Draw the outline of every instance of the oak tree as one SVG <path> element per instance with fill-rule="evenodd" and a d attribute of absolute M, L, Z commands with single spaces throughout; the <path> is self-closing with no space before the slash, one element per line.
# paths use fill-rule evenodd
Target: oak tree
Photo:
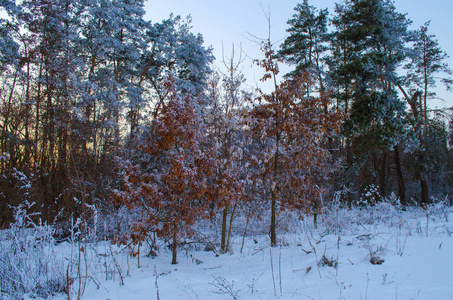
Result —
<path fill-rule="evenodd" d="M 270 232 L 271 246 L 277 246 L 276 229 L 277 219 L 277 211 L 286 209 L 295 210 L 301 213 L 310 211 L 310 205 L 323 194 L 323 190 L 318 183 L 316 174 L 326 167 L 329 156 L 329 152 L 323 146 L 323 140 L 329 135 L 339 130 L 341 114 L 334 111 L 327 112 L 324 108 L 331 103 L 327 93 L 322 92 L 317 96 L 306 97 L 306 91 L 313 83 L 309 73 L 291 80 L 286 80 L 277 86 L 276 79 L 278 72 L 278 62 L 275 58 L 271 43 L 268 41 L 263 43 L 264 59 L 257 62 L 266 72 L 262 80 L 274 79 L 275 88 L 273 92 L 269 94 L 263 93 L 252 102 L 253 107 L 249 114 L 248 125 L 251 134 L 260 144 L 253 163 L 260 166 L 254 180 L 261 181 L 263 188 L 263 196 L 269 198 L 271 205 L 271 217 Z"/>
<path fill-rule="evenodd" d="M 135 243 L 140 243 L 145 239 L 150 230 L 154 230 L 159 236 L 172 240 L 172 264 L 177 264 L 177 248 L 179 240 L 184 236 L 190 236 L 192 232 L 190 227 L 197 219 L 208 216 L 208 208 L 210 193 L 209 179 L 212 173 L 214 164 L 210 150 L 205 147 L 205 128 L 199 114 L 198 98 L 194 97 L 187 93 L 182 94 L 177 91 L 174 77 L 170 74 L 165 83 L 167 98 L 157 118 L 153 120 L 150 139 L 142 145 L 142 150 L 151 155 L 153 161 L 148 170 L 142 170 L 137 166 L 133 166 L 126 161 L 122 163 L 124 167 L 123 173 L 124 191 L 116 191 L 115 196 L 116 200 L 130 208 L 140 208 L 143 213 L 142 217 L 132 226 L 130 236 Z"/>

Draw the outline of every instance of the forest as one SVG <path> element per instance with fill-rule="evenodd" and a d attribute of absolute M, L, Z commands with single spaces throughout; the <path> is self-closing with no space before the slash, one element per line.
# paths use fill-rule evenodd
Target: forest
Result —
<path fill-rule="evenodd" d="M 2 0 L 0 26 L 0 228 L 7 230 L 14 227 L 20 216 L 29 223 L 53 226 L 52 237 L 58 243 L 70 240 L 79 244 L 91 237 L 130 247 L 132 256 L 140 256 L 140 247 L 149 246 L 148 253 L 159 254 L 158 241 L 162 241 L 172 251 L 171 264 L 178 264 L 178 253 L 188 241 L 202 241 L 220 254 L 230 252 L 235 220 L 241 220 L 247 231 L 258 219 L 271 247 L 282 246 L 279 236 L 285 234 L 279 218 L 288 211 L 301 219 L 311 219 L 315 229 L 322 224 L 326 210 L 335 205 L 352 210 L 388 203 L 402 211 L 418 208 L 426 210 L 440 203 L 448 207 L 453 204 L 453 112 L 451 108 L 431 109 L 429 101 L 436 98 L 436 85 L 451 90 L 452 72 L 445 61 L 448 56 L 441 48 L 428 22 L 413 31 L 409 17 L 397 11 L 391 0 L 341 0 L 332 12 L 312 6 L 304 0 L 294 8 L 294 15 L 287 23 L 287 36 L 280 44 L 268 39 L 258 41 L 263 54 L 253 61 L 262 71 L 262 82 L 271 82 L 273 91 L 245 88 L 246 77 L 241 74 L 241 49 L 234 49 L 221 68 L 215 66 L 211 47 L 205 45 L 202 34 L 192 32 L 191 19 L 172 15 L 161 22 L 145 21 L 144 0 L 24 0 L 19 4 L 12 0 Z M 218 227 L 215 244 L 196 226 L 201 221 Z M 278 81 L 279 67 L 287 64 L 293 69 Z"/>

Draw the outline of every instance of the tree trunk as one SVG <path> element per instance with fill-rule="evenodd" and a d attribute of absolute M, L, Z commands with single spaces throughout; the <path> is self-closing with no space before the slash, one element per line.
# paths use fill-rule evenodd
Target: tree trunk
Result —
<path fill-rule="evenodd" d="M 174 228 L 173 237 L 172 254 L 172 260 L 171 264 L 177 264 L 177 225 L 175 225 Z"/>
<path fill-rule="evenodd" d="M 277 246 L 276 235 L 276 198 L 275 191 L 272 191 L 271 208 L 271 220 L 270 231 L 271 247 L 275 247 Z"/>
<path fill-rule="evenodd" d="M 221 237 L 221 253 L 226 253 L 226 234 L 227 220 L 227 216 L 228 206 L 227 204 L 223 210 L 222 226 Z"/>
<path fill-rule="evenodd" d="M 314 205 L 313 220 L 314 225 L 315 229 L 317 229 L 318 221 L 318 211 L 320 207 L 320 203 L 319 199 L 314 199 L 313 201 Z"/>
<path fill-rule="evenodd" d="M 237 202 L 236 202 L 233 207 L 233 209 L 231 213 L 230 218 L 228 232 L 226 244 L 225 249 L 225 253 L 230 247 L 230 239 L 231 235 L 232 225 L 234 218 L 235 213 L 237 206 Z"/>
<path fill-rule="evenodd" d="M 422 207 L 426 207 L 426 206 L 429 202 L 429 196 L 428 185 L 426 180 L 424 174 L 422 174 L 422 178 L 420 179 L 421 191 L 421 203 L 420 203 Z"/>
<path fill-rule="evenodd" d="M 347 166 L 350 167 L 352 166 L 352 152 L 351 141 L 350 137 L 347 137 L 345 142 L 346 158 Z M 347 205 L 350 209 L 352 206 L 353 200 L 353 196 L 349 188 L 347 191 L 347 195 L 346 202 L 347 200 Z"/>
<path fill-rule="evenodd" d="M 407 206 L 407 204 L 405 196 L 405 187 L 402 170 L 398 147 L 396 144 L 393 149 L 394 151 L 394 157 L 396 173 L 397 174 L 398 190 L 397 195 L 400 202 L 403 206 Z"/>
<path fill-rule="evenodd" d="M 386 195 L 386 188 L 387 174 L 386 170 L 387 164 L 387 155 L 386 151 L 383 151 L 380 158 L 379 163 L 379 183 L 380 195 L 382 198 L 383 199 Z"/>
<path fill-rule="evenodd" d="M 429 203 L 429 194 L 428 185 L 426 179 L 424 163 L 424 153 L 421 153 L 419 157 L 420 165 L 420 182 L 421 192 L 420 205 L 425 208 L 425 205 Z"/>
<path fill-rule="evenodd" d="M 315 211 L 313 215 L 313 221 L 315 229 L 319 228 L 317 227 L 317 223 L 318 213 Z"/>

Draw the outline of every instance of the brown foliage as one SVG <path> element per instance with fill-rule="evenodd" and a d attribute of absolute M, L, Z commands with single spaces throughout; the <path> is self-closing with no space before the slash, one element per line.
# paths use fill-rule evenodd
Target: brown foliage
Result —
<path fill-rule="evenodd" d="M 190 226 L 199 218 L 208 217 L 207 208 L 210 192 L 208 181 L 212 173 L 214 164 L 211 153 L 204 146 L 205 135 L 202 121 L 198 114 L 197 99 L 189 95 L 182 95 L 176 90 L 173 77 L 167 79 L 168 98 L 161 111 L 161 115 L 152 122 L 152 137 L 146 144 L 142 146 L 142 150 L 154 157 L 155 161 L 151 172 L 145 172 L 127 162 L 122 162 L 123 170 L 124 190 L 115 192 L 116 200 L 131 209 L 136 208 L 143 208 L 143 217 L 135 223 L 131 230 L 130 237 L 135 243 L 139 243 L 147 237 L 149 230 L 154 230 L 160 237 L 172 238 L 175 246 L 180 236 L 191 234 Z M 173 263 L 176 263 L 175 255 Z"/>
<path fill-rule="evenodd" d="M 266 72 L 263 81 L 270 78 L 274 79 L 275 88 L 273 92 L 269 94 L 262 93 L 252 104 L 253 108 L 249 114 L 248 125 L 251 134 L 254 139 L 259 141 L 260 145 L 256 150 L 256 157 L 253 164 L 260 170 L 255 174 L 255 180 L 261 181 L 264 188 L 262 192 L 271 200 L 271 245 L 276 246 L 276 237 L 275 233 L 277 204 L 281 210 L 288 209 L 302 212 L 310 210 L 310 204 L 320 198 L 324 191 L 318 184 L 319 175 L 325 172 L 329 156 L 328 150 L 323 147 L 325 139 L 330 135 L 339 131 L 342 114 L 333 110 L 329 111 L 325 108 L 331 103 L 326 92 L 320 91 L 318 96 L 306 96 L 306 91 L 312 87 L 312 79 L 308 73 L 291 81 L 287 80 L 277 86 L 275 77 L 278 73 L 278 63 L 274 56 L 270 41 L 262 44 L 266 59 L 257 62 Z"/>
<path fill-rule="evenodd" d="M 280 196 L 281 208 L 302 210 L 306 209 L 311 200 L 320 196 L 323 191 L 317 186 L 314 174 L 319 171 L 326 163 L 330 153 L 323 146 L 324 139 L 331 134 L 339 130 L 341 114 L 336 112 L 325 112 L 323 107 L 330 102 L 325 93 L 321 93 L 318 97 L 305 97 L 306 86 L 312 84 L 308 75 L 292 81 L 286 81 L 281 84 L 276 91 L 269 95 L 263 94 L 258 98 L 259 104 L 251 111 L 249 121 L 250 131 L 254 137 L 266 141 L 261 152 L 260 158 L 255 159 L 255 163 L 261 165 L 261 172 L 259 176 L 265 178 L 266 186 Z"/>

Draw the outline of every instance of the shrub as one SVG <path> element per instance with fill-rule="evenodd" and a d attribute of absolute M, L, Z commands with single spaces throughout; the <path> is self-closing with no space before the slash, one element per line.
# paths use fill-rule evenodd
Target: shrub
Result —
<path fill-rule="evenodd" d="M 33 297 L 41 297 L 46 298 L 54 294 L 65 291 L 66 287 L 66 283 L 63 258 L 57 256 L 55 251 L 55 241 L 53 237 L 54 230 L 53 226 L 41 223 L 37 224 L 32 221 L 32 215 L 27 214 L 27 210 L 34 205 L 27 202 L 15 208 L 15 222 L 11 224 L 9 229 L 0 232 L 0 281 L 1 295 L 7 299 L 21 299 L 24 294 L 28 294 Z"/>

